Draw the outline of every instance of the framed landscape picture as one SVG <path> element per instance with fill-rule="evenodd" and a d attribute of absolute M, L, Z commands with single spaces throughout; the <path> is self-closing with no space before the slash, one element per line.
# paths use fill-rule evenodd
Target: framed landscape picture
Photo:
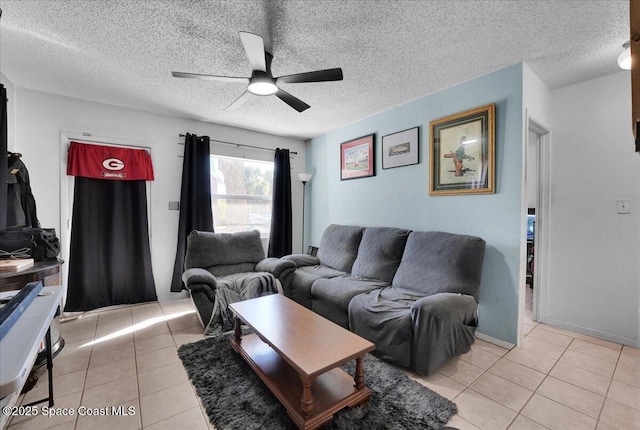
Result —
<path fill-rule="evenodd" d="M 430 195 L 445 195 L 487 193 L 494 193 L 495 171 L 495 104 L 489 104 L 430 122 Z"/>
<path fill-rule="evenodd" d="M 419 153 L 419 127 L 414 128 L 387 135 L 382 137 L 382 168 L 385 169 L 410 165 L 419 163 L 418 155 Z"/>
<path fill-rule="evenodd" d="M 340 145 L 341 157 L 341 180 L 354 179 L 364 177 L 375 176 L 375 166 L 374 149 L 375 133 L 345 142 Z"/>

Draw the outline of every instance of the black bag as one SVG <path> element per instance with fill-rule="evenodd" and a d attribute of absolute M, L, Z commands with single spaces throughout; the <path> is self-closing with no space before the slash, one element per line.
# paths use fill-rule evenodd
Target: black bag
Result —
<path fill-rule="evenodd" d="M 33 232 L 35 244 L 32 253 L 32 258 L 37 261 L 56 258 L 60 253 L 60 243 L 54 228 L 32 228 Z"/>
<path fill-rule="evenodd" d="M 0 231 L 0 258 L 32 258 L 37 261 L 55 258 L 60 254 L 60 242 L 56 235 L 55 229 L 51 228 L 13 227 Z"/>

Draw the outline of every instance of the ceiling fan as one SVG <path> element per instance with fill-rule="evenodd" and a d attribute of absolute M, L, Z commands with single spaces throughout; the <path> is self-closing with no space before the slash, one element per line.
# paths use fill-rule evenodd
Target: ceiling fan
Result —
<path fill-rule="evenodd" d="M 283 83 L 305 83 L 343 80 L 342 68 L 327 69 L 282 76 L 274 78 L 271 71 L 272 54 L 265 50 L 263 38 L 258 35 L 247 32 L 239 32 L 242 43 L 253 70 L 251 78 L 239 77 L 232 77 L 181 72 L 172 72 L 173 77 L 230 82 L 240 82 L 248 84 L 247 90 L 224 110 L 229 111 L 236 110 L 252 95 L 264 96 L 275 95 L 297 111 L 302 112 L 311 106 L 280 88 L 279 85 Z"/>

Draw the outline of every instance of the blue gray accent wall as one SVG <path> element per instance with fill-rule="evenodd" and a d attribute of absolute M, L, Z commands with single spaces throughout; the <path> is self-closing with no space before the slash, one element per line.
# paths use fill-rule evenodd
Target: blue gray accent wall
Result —
<path fill-rule="evenodd" d="M 520 260 L 520 230 L 523 126 L 523 69 L 520 63 L 410 102 L 327 134 L 310 140 L 306 145 L 306 172 L 315 175 L 307 185 L 307 216 L 306 245 L 318 245 L 324 230 L 330 223 L 355 225 L 398 227 L 424 231 L 442 231 L 479 236 L 486 240 L 487 244 L 479 301 L 479 332 L 510 343 L 517 343 L 518 291 Z M 496 103 L 496 193 L 489 195 L 429 196 L 429 121 L 483 105 Z M 340 181 L 340 143 L 365 135 L 375 132 L 376 176 L 344 181 Z M 381 137 L 416 126 L 420 126 L 420 164 L 383 170 L 381 159 Z"/>

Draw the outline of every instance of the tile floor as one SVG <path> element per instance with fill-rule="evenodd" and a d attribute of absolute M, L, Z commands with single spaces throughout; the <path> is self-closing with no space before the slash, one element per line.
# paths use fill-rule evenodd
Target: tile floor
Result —
<path fill-rule="evenodd" d="M 524 342 L 510 351 L 478 339 L 470 352 L 453 360 L 431 376 L 410 375 L 414 379 L 455 402 L 459 411 L 447 424 L 460 430 L 473 429 L 498 430 L 572 429 L 623 430 L 640 428 L 640 350 L 529 321 Z M 213 429 L 176 353 L 179 346 L 202 338 L 202 330 L 188 298 L 91 313 L 62 324 L 61 330 L 67 344 L 54 363 L 54 383 L 57 407 L 100 407 L 118 405 L 135 410 L 135 415 L 100 417 L 61 416 L 14 419 L 8 429 L 45 429 L 68 430 L 117 428 L 121 430 L 134 429 Z M 24 403 L 43 397 L 48 389 L 44 374 L 39 385 L 22 399 Z M 88 342 L 127 328 L 146 326 L 106 341 L 85 346 Z"/>

